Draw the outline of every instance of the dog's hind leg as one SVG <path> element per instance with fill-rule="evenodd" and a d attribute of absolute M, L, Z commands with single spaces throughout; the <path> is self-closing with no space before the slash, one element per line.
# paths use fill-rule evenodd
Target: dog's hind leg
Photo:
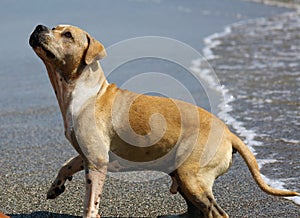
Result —
<path fill-rule="evenodd" d="M 212 186 L 215 178 L 209 179 L 207 174 L 202 174 L 198 172 L 193 172 L 193 169 L 182 169 L 185 167 L 180 167 L 176 173 L 176 178 L 179 185 L 178 191 L 179 191 L 186 201 L 188 206 L 188 210 L 184 217 L 197 217 L 214 218 L 218 218 L 222 217 L 224 218 L 228 218 L 228 216 L 224 210 L 217 204 L 212 193 Z"/>
<path fill-rule="evenodd" d="M 81 156 L 79 155 L 77 156 L 72 158 L 63 164 L 63 165 L 59 171 L 59 172 L 56 178 L 52 184 L 50 188 L 47 193 L 47 199 L 53 199 L 55 198 L 64 192 L 65 188 L 65 185 L 64 185 L 67 179 L 70 181 L 72 180 L 72 175 L 84 169 L 84 162 Z"/>

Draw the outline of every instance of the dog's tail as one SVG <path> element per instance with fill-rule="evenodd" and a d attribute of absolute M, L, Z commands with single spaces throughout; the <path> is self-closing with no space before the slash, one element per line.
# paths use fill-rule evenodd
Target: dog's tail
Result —
<path fill-rule="evenodd" d="M 300 196 L 300 194 L 296 192 L 287 190 L 279 190 L 271 187 L 266 184 L 261 175 L 259 170 L 259 166 L 258 165 L 255 157 L 248 147 L 243 143 L 241 139 L 239 139 L 236 135 L 232 134 L 232 142 L 233 148 L 235 148 L 241 155 L 245 161 L 254 179 L 260 188 L 265 192 L 272 195 L 279 196 L 286 196 L 284 197 L 291 196 Z"/>

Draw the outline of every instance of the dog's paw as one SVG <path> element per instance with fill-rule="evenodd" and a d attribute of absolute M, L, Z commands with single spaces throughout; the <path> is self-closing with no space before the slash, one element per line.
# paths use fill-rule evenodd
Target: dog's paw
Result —
<path fill-rule="evenodd" d="M 47 195 L 47 199 L 54 199 L 64 192 L 65 191 L 65 187 L 63 184 L 62 186 L 58 187 L 60 186 L 50 186 L 52 187 L 48 190 Z"/>

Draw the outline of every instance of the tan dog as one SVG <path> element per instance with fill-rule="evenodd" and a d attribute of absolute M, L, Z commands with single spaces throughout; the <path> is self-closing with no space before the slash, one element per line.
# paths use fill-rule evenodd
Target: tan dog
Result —
<path fill-rule="evenodd" d="M 64 122 L 65 134 L 67 138 L 80 155 L 68 161 L 60 170 L 48 193 L 47 198 L 55 198 L 64 191 L 64 184 L 67 179 L 71 179 L 73 174 L 85 168 L 86 175 L 86 192 L 84 217 L 100 217 L 98 210 L 100 198 L 108 167 L 118 168 L 118 165 L 109 165 L 109 150 L 121 161 L 130 162 L 129 167 L 133 167 L 134 163 L 141 169 L 154 169 L 166 172 L 172 177 L 173 183 L 171 189 L 172 194 L 179 191 L 188 204 L 188 210 L 184 217 L 229 217 L 214 200 L 212 189 L 215 178 L 226 172 L 230 166 L 233 151 L 237 150 L 242 156 L 247 164 L 255 180 L 261 189 L 269 194 L 281 196 L 295 196 L 300 194 L 290 191 L 283 191 L 274 189 L 265 184 L 260 174 L 255 157 L 243 142 L 228 129 L 223 122 L 208 112 L 193 105 L 180 101 L 166 98 L 142 95 L 128 91 L 122 90 L 107 82 L 98 61 L 96 61 L 106 56 L 104 46 L 82 30 L 76 27 L 64 25 L 57 26 L 51 30 L 44 26 L 38 25 L 30 37 L 30 44 L 45 64 L 58 101 Z"/>

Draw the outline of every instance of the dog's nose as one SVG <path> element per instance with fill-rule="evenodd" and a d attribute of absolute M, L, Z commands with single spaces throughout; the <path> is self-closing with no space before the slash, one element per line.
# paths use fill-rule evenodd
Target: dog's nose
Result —
<path fill-rule="evenodd" d="M 49 30 L 46 26 L 42 25 L 38 25 L 35 29 L 34 32 L 38 32 L 39 34 L 39 32 L 48 31 Z"/>
<path fill-rule="evenodd" d="M 33 32 L 30 37 L 29 42 L 30 46 L 34 47 L 33 48 L 39 45 L 40 43 L 40 33 L 47 32 L 50 30 L 45 26 L 43 25 L 38 25 Z"/>

